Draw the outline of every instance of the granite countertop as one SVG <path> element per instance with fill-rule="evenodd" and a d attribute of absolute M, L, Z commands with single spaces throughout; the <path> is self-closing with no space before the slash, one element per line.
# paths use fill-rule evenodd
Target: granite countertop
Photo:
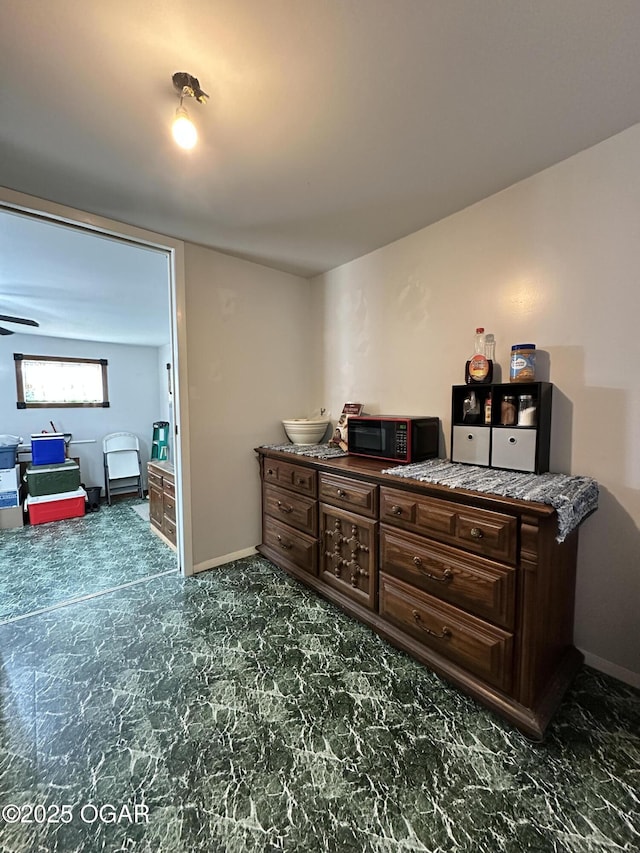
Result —
<path fill-rule="evenodd" d="M 382 474 L 455 488 L 550 505 L 556 510 L 558 518 L 558 530 L 557 541 L 562 542 L 589 515 L 597 509 L 599 490 L 598 483 L 590 477 L 548 472 L 543 474 L 512 471 L 450 462 L 443 459 L 433 459 L 422 462 L 395 466 L 383 469 Z M 322 460 L 336 458 L 349 455 L 344 451 L 328 444 L 318 445 L 265 445 L 264 448 Z"/>

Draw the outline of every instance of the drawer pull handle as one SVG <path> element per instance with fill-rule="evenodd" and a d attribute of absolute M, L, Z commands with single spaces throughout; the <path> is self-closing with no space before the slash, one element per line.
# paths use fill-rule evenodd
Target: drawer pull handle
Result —
<path fill-rule="evenodd" d="M 445 625 L 442 629 L 440 633 L 434 631 L 430 629 L 421 623 L 421 617 L 419 612 L 414 609 L 412 613 L 415 623 L 426 633 L 436 638 L 443 639 L 451 635 L 451 632 Z"/>
<path fill-rule="evenodd" d="M 267 475 L 271 476 L 274 474 L 274 470 L 272 468 L 268 468 L 266 474 L 267 472 Z"/>
<path fill-rule="evenodd" d="M 293 511 L 293 507 L 288 507 L 284 505 L 278 499 L 277 505 L 280 510 L 285 513 L 290 513 Z"/>
<path fill-rule="evenodd" d="M 343 489 L 339 488 L 337 490 L 337 496 L 343 499 L 347 497 L 347 494 Z"/>
<path fill-rule="evenodd" d="M 467 437 L 468 440 L 471 441 L 474 439 L 474 435 L 472 434 L 468 434 Z"/>
<path fill-rule="evenodd" d="M 281 535 L 277 535 L 277 538 L 278 542 L 282 548 L 287 550 L 291 549 L 292 545 L 288 543 L 285 543 L 282 538 Z"/>
<path fill-rule="evenodd" d="M 418 556 L 414 556 L 413 561 L 414 565 L 428 578 L 441 583 L 445 583 L 451 580 L 453 576 L 452 570 L 448 568 L 445 569 L 442 576 L 435 575 L 425 569 L 422 564 L 422 559 Z"/>
<path fill-rule="evenodd" d="M 484 535 L 483 531 L 479 528 L 475 527 L 471 527 L 470 534 L 472 538 L 477 539 L 482 539 Z"/>
<path fill-rule="evenodd" d="M 391 509 L 393 514 L 398 516 L 402 514 L 402 509 L 401 507 L 397 505 L 393 505 Z"/>

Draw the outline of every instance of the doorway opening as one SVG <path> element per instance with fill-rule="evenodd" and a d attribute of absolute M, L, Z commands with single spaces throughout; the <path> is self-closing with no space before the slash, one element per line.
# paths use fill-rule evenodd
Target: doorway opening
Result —
<path fill-rule="evenodd" d="M 77 352 L 89 346 L 108 348 L 113 366 L 109 408 L 92 413 L 116 415 L 114 392 L 119 395 L 120 413 L 132 411 L 140 401 L 144 370 L 155 360 L 155 378 L 145 380 L 156 385 L 156 398 L 163 403 L 150 409 L 152 394 L 146 394 L 148 411 L 139 417 L 131 430 L 139 435 L 145 495 L 149 489 L 147 465 L 152 453 L 152 430 L 157 421 L 170 424 L 164 463 L 170 462 L 174 472 L 175 552 L 171 554 L 172 568 L 167 568 L 166 545 L 151 531 L 144 512 L 146 508 L 139 498 L 119 497 L 109 508 L 101 500 L 100 511 L 87 518 L 97 532 L 98 515 L 104 527 L 110 519 L 134 535 L 144 531 L 152 540 L 148 577 L 171 570 L 191 575 L 191 548 L 188 493 L 184 481 L 188 480 L 186 414 L 181 404 L 180 387 L 186 387 L 186 357 L 182 327 L 184 312 L 183 247 L 181 242 L 0 188 L 0 217 L 10 216 L 12 225 L 30 223 L 64 236 L 64 241 L 83 239 L 101 247 L 99 251 L 134 257 L 132 275 L 138 283 L 147 260 L 156 272 L 154 290 L 143 295 L 125 282 L 120 306 L 121 326 L 115 341 L 98 340 L 107 336 L 98 330 L 106 322 L 109 309 L 99 295 L 104 282 L 96 267 L 73 295 L 85 317 L 85 324 L 95 327 L 90 334 L 64 338 L 65 346 L 72 342 Z M 99 483 L 104 495 L 102 440 L 106 433 L 115 431 L 116 420 L 93 420 L 94 429 L 89 432 L 86 418 L 75 422 L 80 425 L 74 448 L 72 436 L 68 455 L 80 458 L 83 482 L 95 488 Z M 139 331 L 149 333 L 148 316 L 157 316 L 164 300 L 166 339 L 139 339 L 125 339 L 123 328 L 131 325 L 134 305 L 139 308 L 141 299 L 145 302 Z M 45 298 L 59 296 L 58 314 L 64 315 L 62 308 L 65 281 L 36 292 L 28 311 L 33 314 L 44 305 Z M 35 346 L 47 338 L 51 346 L 62 345 L 62 339 L 53 337 L 55 305 L 53 311 L 45 312 L 44 336 L 31 339 Z M 11 288 L 3 287 L 3 298 L 28 299 L 26 282 L 16 282 Z M 51 525 L 41 524 L 38 534 L 46 540 L 45 529 L 71 527 L 71 521 L 61 521 Z M 79 585 L 73 600 L 102 592 Z M 67 433 L 69 409 L 55 415 Z M 29 336 L 14 337 L 21 350 L 28 349 Z M 114 586 L 121 586 L 137 580 L 118 575 Z M 0 313 L 18 313 L 13 304 L 2 304 Z M 122 383 L 122 360 L 126 362 L 126 383 Z M 26 431 L 39 432 L 32 419 Z M 57 264 L 68 248 L 60 246 Z M 3 558 L 3 572 L 12 571 Z M 41 410 L 42 418 L 55 410 Z M 50 606 L 62 606 L 57 601 L 46 602 Z M 119 280 L 117 290 L 123 291 L 123 282 Z M 119 302 L 117 293 L 110 305 Z M 0 432 L 5 432 L 5 425 L 0 423 Z M 119 426 L 132 426 L 122 421 Z"/>

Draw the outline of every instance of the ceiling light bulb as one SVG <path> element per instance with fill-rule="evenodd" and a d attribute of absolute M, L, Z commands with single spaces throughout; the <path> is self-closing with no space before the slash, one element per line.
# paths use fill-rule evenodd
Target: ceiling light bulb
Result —
<path fill-rule="evenodd" d="M 175 142 L 181 147 L 188 150 L 193 148 L 197 141 L 197 132 L 195 127 L 191 121 L 185 108 L 181 106 L 176 111 L 176 115 L 172 127 L 172 132 Z"/>

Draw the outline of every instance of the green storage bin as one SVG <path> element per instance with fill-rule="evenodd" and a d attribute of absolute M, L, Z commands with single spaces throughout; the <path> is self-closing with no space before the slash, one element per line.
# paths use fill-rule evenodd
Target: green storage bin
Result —
<path fill-rule="evenodd" d="M 47 465 L 38 465 L 27 468 L 24 479 L 26 479 L 29 495 L 35 497 L 73 491 L 77 490 L 80 485 L 80 469 L 78 464 L 70 459 L 62 463 Z"/>

